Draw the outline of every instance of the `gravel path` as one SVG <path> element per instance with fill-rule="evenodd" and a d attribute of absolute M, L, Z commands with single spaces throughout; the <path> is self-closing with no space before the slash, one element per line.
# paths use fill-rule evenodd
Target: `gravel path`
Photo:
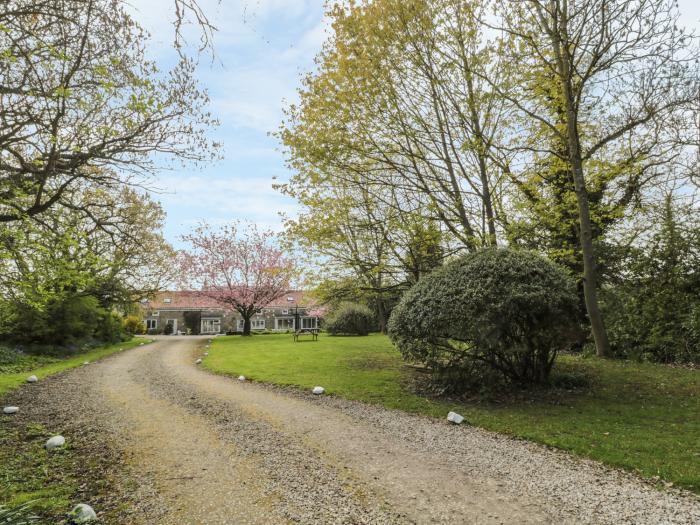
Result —
<path fill-rule="evenodd" d="M 114 523 L 212 524 L 247 523 L 380 523 L 585 523 L 680 524 L 700 523 L 700 499 L 676 489 L 662 493 L 631 475 L 534 444 L 467 427 L 329 397 L 318 397 L 210 375 L 193 364 L 204 339 L 169 337 L 62 375 L 60 379 L 45 381 L 42 401 L 59 406 L 80 408 L 83 426 L 104 429 L 104 438 L 116 444 L 130 478 L 139 481 L 130 513 Z"/>

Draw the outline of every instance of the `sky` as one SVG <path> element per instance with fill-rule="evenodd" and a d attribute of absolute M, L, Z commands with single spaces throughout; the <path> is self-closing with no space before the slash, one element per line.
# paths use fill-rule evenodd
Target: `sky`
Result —
<path fill-rule="evenodd" d="M 328 22 L 324 17 L 323 0 L 200 0 L 200 4 L 218 30 L 214 36 L 215 60 L 209 55 L 200 57 L 197 73 L 199 81 L 211 97 L 211 111 L 220 121 L 220 126 L 208 132 L 211 140 L 223 143 L 222 160 L 199 167 L 192 166 L 178 167 L 158 173 L 150 185 L 155 199 L 161 202 L 167 214 L 165 238 L 178 248 L 182 246 L 179 237 L 201 221 L 217 224 L 233 220 L 246 220 L 265 228 L 282 231 L 282 214 L 293 217 L 298 211 L 297 203 L 272 188 L 273 183 L 286 180 L 289 176 L 277 139 L 269 134 L 279 128 L 285 105 L 295 101 L 302 74 L 313 70 L 314 58 L 329 35 Z M 173 0 L 133 0 L 133 16 L 153 35 L 147 51 L 164 70 L 177 58 L 172 46 L 174 34 L 172 23 L 174 16 Z M 678 0 L 682 23 L 700 34 L 700 0 Z M 188 36 L 196 44 L 196 33 Z"/>
<path fill-rule="evenodd" d="M 278 141 L 269 134 L 277 130 L 283 117 L 282 108 L 295 100 L 302 74 L 312 70 L 314 58 L 328 35 L 322 0 L 220 0 L 199 0 L 210 20 L 218 29 L 214 39 L 216 57 L 206 54 L 200 56 L 197 74 L 200 83 L 210 94 L 212 114 L 220 120 L 220 126 L 208 132 L 211 140 L 223 143 L 223 159 L 200 167 L 175 164 L 173 168 L 160 172 L 149 184 L 154 198 L 161 202 L 167 214 L 165 237 L 175 246 L 182 247 L 179 237 L 202 220 L 215 224 L 240 219 L 277 231 L 282 229 L 281 212 L 293 217 L 298 209 L 294 200 L 280 194 L 271 186 L 290 177 Z M 174 32 L 172 21 L 174 17 L 173 0 L 132 0 L 134 18 L 152 34 L 147 51 L 163 70 L 172 65 L 177 57 L 172 47 Z M 192 33 L 189 40 L 195 43 L 198 34 Z"/>

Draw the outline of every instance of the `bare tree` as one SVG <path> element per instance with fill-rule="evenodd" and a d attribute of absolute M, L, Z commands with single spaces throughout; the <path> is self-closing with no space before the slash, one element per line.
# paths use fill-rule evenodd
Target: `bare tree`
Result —
<path fill-rule="evenodd" d="M 0 222 L 11 222 L 38 215 L 70 198 L 70 193 L 78 185 L 88 183 L 95 187 L 114 187 L 127 182 L 136 182 L 155 167 L 154 154 L 191 161 L 202 160 L 211 157 L 212 149 L 204 134 L 204 129 L 215 121 L 206 111 L 207 97 L 198 87 L 193 77 L 193 64 L 184 58 L 171 72 L 163 74 L 144 57 L 145 34 L 119 3 L 105 0 L 12 1 L 5 2 L 0 18 L 0 46 L 4 52 L 0 55 Z"/>

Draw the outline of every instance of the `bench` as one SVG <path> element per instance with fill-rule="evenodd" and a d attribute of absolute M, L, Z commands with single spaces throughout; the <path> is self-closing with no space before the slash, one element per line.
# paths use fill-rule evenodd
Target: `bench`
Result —
<path fill-rule="evenodd" d="M 298 342 L 299 338 L 307 335 L 311 336 L 313 341 L 317 341 L 318 339 L 319 329 L 315 328 L 309 329 L 300 329 L 295 331 L 293 335 L 294 342 Z"/>

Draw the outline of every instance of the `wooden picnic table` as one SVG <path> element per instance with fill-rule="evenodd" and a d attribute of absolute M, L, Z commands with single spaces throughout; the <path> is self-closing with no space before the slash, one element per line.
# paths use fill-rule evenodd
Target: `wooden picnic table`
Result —
<path fill-rule="evenodd" d="M 311 335 L 313 342 L 318 340 L 319 328 L 308 328 L 306 329 L 299 329 L 294 332 L 293 337 L 294 341 L 298 343 L 299 337 L 307 335 Z"/>

